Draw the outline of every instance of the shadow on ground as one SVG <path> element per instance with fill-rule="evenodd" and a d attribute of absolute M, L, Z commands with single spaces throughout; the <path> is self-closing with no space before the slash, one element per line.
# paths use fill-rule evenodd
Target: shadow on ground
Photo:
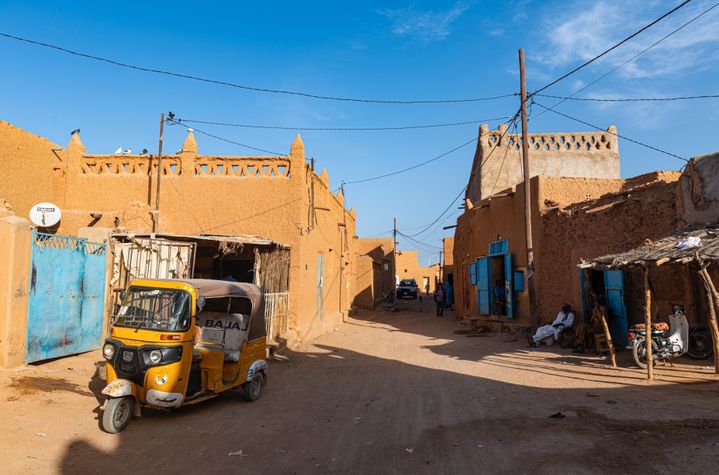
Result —
<path fill-rule="evenodd" d="M 561 354 L 553 366 L 512 344 L 501 351 L 503 343 L 454 335 L 450 322 L 421 322 L 432 317 L 425 315 L 377 313 L 344 326 L 340 331 L 354 332 L 338 346 L 339 336 L 324 337 L 303 351 L 287 351 L 288 360 L 271 362 L 269 384 L 262 399 L 251 404 L 230 393 L 202 404 L 170 412 L 144 410 L 142 419 L 134 419 L 125 431 L 113 437 L 117 448 L 110 452 L 101 451 L 82 437 L 68 443 L 59 470 L 64 473 L 191 472 L 236 473 L 505 473 L 606 472 L 610 471 L 643 473 L 712 470 L 719 433 L 719 418 L 714 417 L 716 383 L 624 385 L 607 376 L 600 376 L 600 387 L 543 387 L 522 382 L 510 384 L 483 372 L 521 371 L 534 377 L 583 379 L 582 362 Z M 415 334 L 434 342 L 416 349 L 404 340 Z M 397 351 L 392 358 L 377 356 L 384 347 Z M 429 351 L 425 359 L 415 359 L 414 351 Z M 563 374 L 557 374 L 562 361 L 569 361 Z M 357 351 L 364 345 L 373 351 Z M 558 412 L 564 417 L 548 418 Z"/>

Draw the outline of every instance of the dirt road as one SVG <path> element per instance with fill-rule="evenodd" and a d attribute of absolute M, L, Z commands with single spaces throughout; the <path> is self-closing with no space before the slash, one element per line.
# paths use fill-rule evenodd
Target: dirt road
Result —
<path fill-rule="evenodd" d="M 285 352 L 287 360 L 271 362 L 268 387 L 261 400 L 249 404 L 236 395 L 226 395 L 203 404 L 169 413 L 146 410 L 120 435 L 108 435 L 99 430 L 97 395 L 104 384 L 96 372 L 97 352 L 18 370 L 0 372 L 0 462 L 3 473 L 118 473 L 139 472 L 280 473 L 454 473 L 655 472 L 712 470 L 719 437 L 719 419 L 716 415 L 717 377 L 701 365 L 682 364 L 676 368 L 658 368 L 658 382 L 647 385 L 639 369 L 632 369 L 626 353 L 619 358 L 624 369 L 611 370 L 603 359 L 552 348 L 528 351 L 524 342 L 500 333 L 476 338 L 454 332 L 459 329 L 451 313 L 438 320 L 426 299 L 422 313 L 417 302 L 401 302 L 402 311 L 364 313 L 300 350 Z M 559 411 L 566 417 L 548 418 Z"/>

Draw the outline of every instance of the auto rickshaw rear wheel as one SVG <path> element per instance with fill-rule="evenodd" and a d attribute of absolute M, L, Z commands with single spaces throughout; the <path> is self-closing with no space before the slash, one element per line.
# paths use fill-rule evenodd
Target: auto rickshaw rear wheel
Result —
<path fill-rule="evenodd" d="M 109 433 L 117 433 L 123 430 L 128 425 L 133 413 L 133 408 L 134 402 L 132 398 L 128 397 L 124 397 L 120 398 L 112 398 L 107 401 L 102 420 L 103 429 Z"/>
<path fill-rule="evenodd" d="M 260 372 L 256 373 L 251 380 L 242 386 L 242 395 L 244 399 L 251 402 L 258 400 L 261 396 L 266 380 L 264 375 Z"/>

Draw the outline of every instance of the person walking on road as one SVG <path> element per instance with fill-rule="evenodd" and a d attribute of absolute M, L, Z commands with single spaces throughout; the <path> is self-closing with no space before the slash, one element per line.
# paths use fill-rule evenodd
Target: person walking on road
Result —
<path fill-rule="evenodd" d="M 436 317 L 442 317 L 443 315 L 445 304 L 445 294 L 442 283 L 438 281 L 434 294 L 434 300 L 436 304 Z"/>

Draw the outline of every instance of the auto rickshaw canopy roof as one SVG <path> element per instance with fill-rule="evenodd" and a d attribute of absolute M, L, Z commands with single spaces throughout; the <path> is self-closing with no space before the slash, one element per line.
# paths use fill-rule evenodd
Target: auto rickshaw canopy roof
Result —
<path fill-rule="evenodd" d="M 265 310 L 264 293 L 257 285 L 250 283 L 228 281 L 209 279 L 176 279 L 167 281 L 183 283 L 193 287 L 196 291 L 198 297 L 204 297 L 205 299 L 224 298 L 245 298 L 250 300 L 252 308 L 250 318 L 250 324 L 248 338 L 250 340 L 266 336 L 265 317 Z"/>

